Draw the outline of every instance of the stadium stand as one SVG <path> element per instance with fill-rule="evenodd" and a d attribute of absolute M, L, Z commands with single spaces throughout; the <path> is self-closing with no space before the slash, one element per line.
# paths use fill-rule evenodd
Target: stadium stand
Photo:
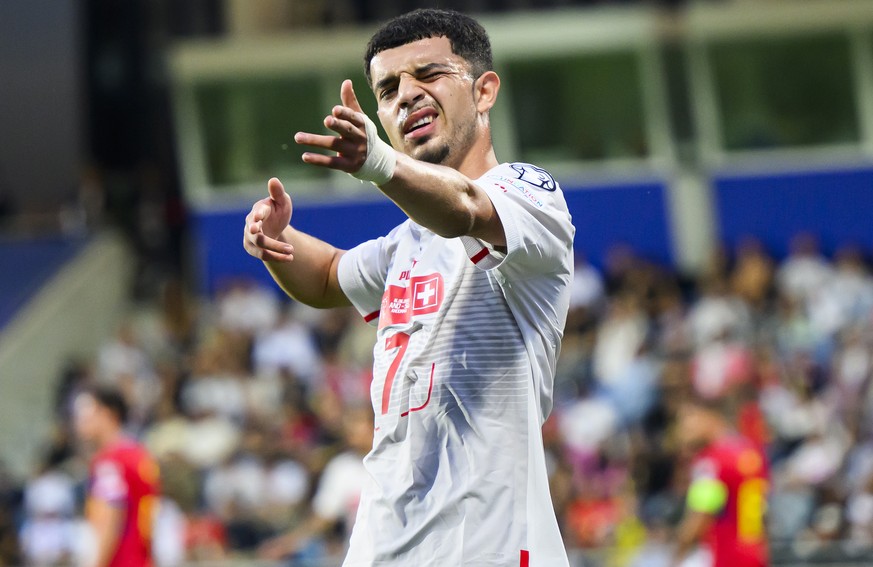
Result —
<path fill-rule="evenodd" d="M 83 239 L 74 239 L 59 237 L 28 240 L 0 240 L 0 329 L 10 322 L 15 315 L 41 287 L 48 280 L 72 257 L 81 250 L 85 242 Z"/>
<path fill-rule="evenodd" d="M 769 523 L 777 566 L 798 561 L 860 562 L 873 558 L 873 386 L 873 359 L 870 354 L 873 325 L 873 276 L 856 249 L 843 248 L 832 258 L 821 256 L 810 236 L 799 235 L 786 259 L 777 262 L 751 240 L 721 256 L 696 282 L 680 279 L 674 271 L 639 257 L 631 250 L 616 251 L 604 273 L 580 261 L 574 285 L 574 304 L 565 339 L 556 388 L 556 409 L 545 429 L 555 503 L 568 545 L 577 552 L 578 565 L 624 564 L 654 565 L 669 552 L 670 534 L 682 509 L 686 471 L 670 441 L 675 404 L 692 392 L 714 398 L 740 393 L 747 403 L 735 425 L 766 447 L 772 469 Z M 158 532 L 185 535 L 180 541 L 165 543 L 188 561 L 253 556 L 267 538 L 304 520 L 311 511 L 313 492 L 331 457 L 345 450 L 342 420 L 348 409 L 367 404 L 371 332 L 351 311 L 320 312 L 280 301 L 275 291 L 244 279 L 226 284 L 209 303 L 167 287 L 161 304 L 137 312 L 93 353 L 92 363 L 67 370 L 59 381 L 56 436 L 43 466 L 24 486 L 23 518 L 33 526 L 45 514 L 75 523 L 74 503 L 83 468 L 69 441 L 69 400 L 85 383 L 112 383 L 127 391 L 135 409 L 133 429 L 163 463 L 169 524 L 183 529 Z M 345 533 L 339 528 L 336 534 L 306 547 L 301 556 L 320 561 L 341 554 Z M 31 550 L 24 538 L 27 553 L 61 553 L 63 548 Z"/>

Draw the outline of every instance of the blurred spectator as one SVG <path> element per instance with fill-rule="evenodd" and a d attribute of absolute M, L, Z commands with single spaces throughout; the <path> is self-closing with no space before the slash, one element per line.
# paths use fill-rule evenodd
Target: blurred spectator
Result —
<path fill-rule="evenodd" d="M 21 545 L 26 563 L 33 565 L 52 565 L 80 561 L 82 551 L 78 545 L 82 536 L 80 523 L 75 519 L 75 509 L 76 505 L 73 479 L 59 468 L 60 463 L 55 453 L 51 453 L 47 458 L 41 470 L 26 485 L 24 491 L 24 507 L 25 517 L 21 532 Z"/>
<path fill-rule="evenodd" d="M 743 344 L 736 340 L 732 341 L 723 336 L 711 338 L 705 345 L 701 345 L 693 356 L 692 365 L 692 381 L 695 392 L 700 396 L 709 399 L 716 399 L 725 397 L 729 392 L 735 391 L 751 381 L 753 370 L 753 362 L 752 353 Z"/>
<path fill-rule="evenodd" d="M 321 369 L 321 359 L 318 354 L 311 329 L 295 319 L 292 309 L 287 308 L 279 319 L 274 327 L 255 339 L 253 355 L 254 367 L 258 374 L 270 373 L 274 374 L 281 370 L 287 370 L 310 386 Z"/>
<path fill-rule="evenodd" d="M 596 379 L 602 384 L 609 384 L 616 380 L 637 357 L 646 341 L 648 330 L 648 323 L 636 296 L 629 293 L 618 297 L 611 304 L 606 317 L 600 324 L 594 349 L 594 371 Z"/>
<path fill-rule="evenodd" d="M 217 301 L 218 314 L 218 322 L 220 327 L 227 330 L 251 334 L 262 329 L 272 329 L 279 318 L 280 308 L 278 296 L 269 289 L 254 284 L 246 280 L 240 280 L 229 283 L 220 293 Z"/>
<path fill-rule="evenodd" d="M 592 266 L 583 256 L 579 255 L 575 259 L 574 276 L 571 288 L 570 305 L 570 309 L 584 309 L 591 312 L 596 312 L 604 296 L 604 286 L 602 277 L 597 269 Z"/>
<path fill-rule="evenodd" d="M 140 344 L 132 322 L 127 320 L 119 328 L 114 339 L 103 346 L 98 356 L 98 382 L 120 389 L 130 407 L 130 422 L 135 427 L 145 422 L 160 394 L 160 387 L 151 359 Z"/>
<path fill-rule="evenodd" d="M 735 265 L 730 277 L 730 282 L 733 293 L 754 309 L 765 309 L 772 293 L 774 282 L 774 271 L 773 262 L 767 254 L 759 241 L 752 239 L 746 239 L 738 245 Z"/>
<path fill-rule="evenodd" d="M 796 236 L 792 239 L 790 254 L 778 269 L 777 280 L 780 291 L 786 298 L 809 302 L 824 289 L 832 273 L 832 269 L 824 258 L 819 252 L 817 240 L 813 235 L 805 233 Z"/>
<path fill-rule="evenodd" d="M 186 518 L 179 506 L 169 498 L 163 497 L 160 501 L 154 521 L 153 548 L 154 559 L 156 567 L 180 567 L 185 561 L 186 554 L 185 545 Z"/>
<path fill-rule="evenodd" d="M 859 547 L 869 549 L 873 548 L 873 474 L 869 474 L 863 487 L 851 493 L 847 503 L 846 514 L 850 539 Z"/>
<path fill-rule="evenodd" d="M 22 563 L 22 553 L 19 544 L 20 540 L 17 527 L 18 518 L 16 517 L 22 506 L 23 495 L 20 487 L 11 476 L 4 461 L 0 461 L 0 565 L 16 565 Z"/>
<path fill-rule="evenodd" d="M 307 493 L 309 482 L 307 472 L 301 464 L 292 459 L 282 458 L 275 454 L 268 456 L 265 447 L 266 440 L 258 429 L 252 428 L 246 435 L 240 451 L 221 465 L 212 469 L 206 476 L 204 483 L 204 497 L 207 508 L 226 525 L 229 544 L 236 549 L 252 549 L 271 533 L 273 524 L 300 504 Z"/>
<path fill-rule="evenodd" d="M 747 305 L 740 299 L 730 293 L 725 281 L 721 279 L 706 279 L 701 286 L 702 290 L 701 297 L 695 302 L 688 315 L 691 331 L 693 335 L 694 344 L 698 347 L 706 346 L 717 340 L 730 339 L 736 340 L 747 338 L 749 334 L 751 323 Z"/>
<path fill-rule="evenodd" d="M 262 544 L 258 554 L 264 558 L 276 560 L 287 557 L 298 560 L 301 565 L 317 565 L 322 559 L 324 547 L 344 549 L 353 528 L 362 489 L 369 476 L 363 466 L 363 457 L 371 450 L 373 425 L 372 412 L 369 408 L 356 408 L 346 413 L 343 422 L 343 436 L 346 449 L 332 458 L 322 472 L 313 500 L 311 513 L 295 528 Z M 340 526 L 340 536 L 331 541 L 331 534 Z"/>
<path fill-rule="evenodd" d="M 867 271 L 861 251 L 855 247 L 847 247 L 837 251 L 835 263 L 835 272 L 832 279 L 823 291 L 830 293 L 839 304 L 840 317 L 838 323 L 842 326 L 867 323 L 873 306 L 873 279 Z"/>
<path fill-rule="evenodd" d="M 170 415 L 164 420 L 157 422 L 145 435 L 146 444 L 159 460 L 177 454 L 186 462 L 198 468 L 205 468 L 217 465 L 235 451 L 240 441 L 241 432 L 238 426 L 224 418 L 206 413 L 192 414 L 189 419 L 181 415 Z"/>

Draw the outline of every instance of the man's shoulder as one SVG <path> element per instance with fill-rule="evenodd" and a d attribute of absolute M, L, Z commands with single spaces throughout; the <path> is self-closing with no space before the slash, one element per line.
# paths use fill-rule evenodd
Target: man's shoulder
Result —
<path fill-rule="evenodd" d="M 507 195 L 511 200 L 529 204 L 540 210 L 556 211 L 566 211 L 567 207 L 562 191 L 558 182 L 549 172 L 542 168 L 532 164 L 521 162 L 499 164 L 487 172 L 476 181 L 478 185 L 492 192 L 497 191 Z"/>
<path fill-rule="evenodd" d="M 765 460 L 760 451 L 749 441 L 741 437 L 732 435 L 716 440 L 697 456 L 696 463 L 710 463 L 702 466 L 711 466 L 724 473 L 735 471 L 742 473 L 756 473 L 765 468 Z"/>
<path fill-rule="evenodd" d="M 481 179 L 484 180 L 501 180 L 514 185 L 518 184 L 521 186 L 542 190 L 548 192 L 554 192 L 560 190 L 560 185 L 550 173 L 543 168 L 529 163 L 521 162 L 509 162 L 499 164 L 487 172 Z"/>
<path fill-rule="evenodd" d="M 132 439 L 127 439 L 123 441 L 106 448 L 94 457 L 94 463 L 107 462 L 113 462 L 126 467 L 137 467 L 141 462 L 153 460 L 147 449 L 140 443 Z"/>

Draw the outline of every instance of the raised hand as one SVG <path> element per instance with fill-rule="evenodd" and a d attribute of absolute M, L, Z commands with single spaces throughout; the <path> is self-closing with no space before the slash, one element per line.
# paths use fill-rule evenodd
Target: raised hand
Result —
<path fill-rule="evenodd" d="M 351 80 L 345 80 L 342 84 L 340 93 L 342 104 L 334 107 L 331 114 L 324 119 L 324 126 L 338 135 L 322 135 L 299 132 L 294 137 L 296 143 L 321 149 L 333 151 L 336 155 L 325 155 L 306 151 L 302 156 L 304 162 L 315 165 L 343 171 L 352 174 L 360 170 L 366 160 L 368 153 L 368 140 L 366 128 L 366 118 L 354 92 Z"/>
<path fill-rule="evenodd" d="M 281 234 L 290 223 L 292 212 L 292 203 L 290 197 L 285 191 L 280 181 L 276 178 L 271 178 L 268 183 L 269 197 L 263 199 L 256 202 L 247 216 L 244 234 L 244 247 L 249 254 L 264 261 L 283 262 L 290 262 L 293 258 L 294 247 L 280 239 Z"/>

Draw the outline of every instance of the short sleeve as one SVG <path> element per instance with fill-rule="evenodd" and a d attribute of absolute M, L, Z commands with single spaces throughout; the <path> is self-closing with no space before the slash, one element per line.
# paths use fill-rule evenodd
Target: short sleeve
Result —
<path fill-rule="evenodd" d="M 128 486 L 122 468 L 120 464 L 109 460 L 103 460 L 97 462 L 94 467 L 92 476 L 90 496 L 95 499 L 102 500 L 114 504 L 124 504 L 128 496 Z"/>
<path fill-rule="evenodd" d="M 368 324 L 374 325 L 378 324 L 378 317 L 381 306 L 381 301 L 391 260 L 398 241 L 403 231 L 407 230 L 409 220 L 394 229 L 386 236 L 365 242 L 347 251 L 341 258 L 338 265 L 338 281 L 343 292 Z"/>
<path fill-rule="evenodd" d="M 495 167 L 475 182 L 488 194 L 502 223 L 506 238 L 506 253 L 501 253 L 474 237 L 461 237 L 468 255 L 478 267 L 486 270 L 507 266 L 517 271 L 542 273 L 561 270 L 571 252 L 575 230 L 559 184 L 545 170 L 529 164 L 513 163 Z"/>

